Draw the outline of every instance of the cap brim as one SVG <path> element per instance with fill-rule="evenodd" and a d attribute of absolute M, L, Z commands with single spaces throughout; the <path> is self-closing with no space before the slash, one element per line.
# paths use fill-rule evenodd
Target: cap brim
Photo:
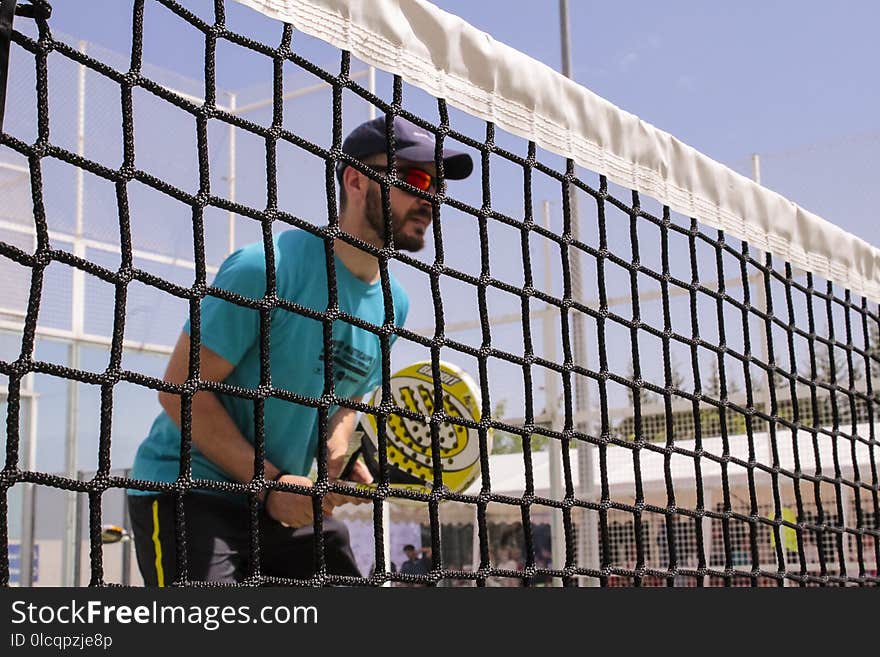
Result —
<path fill-rule="evenodd" d="M 444 175 L 445 179 L 458 180 L 466 178 L 473 172 L 473 162 L 471 156 L 465 153 L 444 148 L 443 154 L 444 168 Z M 434 148 L 427 146 L 418 145 L 398 149 L 396 153 L 397 157 L 414 162 L 434 162 L 435 157 Z"/>
<path fill-rule="evenodd" d="M 452 180 L 459 180 L 467 178 L 473 172 L 473 159 L 466 153 L 444 149 L 444 178 Z M 434 162 L 434 152 L 432 148 L 420 146 L 403 147 L 396 152 L 397 157 L 414 162 Z M 341 184 L 344 169 L 348 166 L 343 160 L 337 163 L 337 177 Z"/>

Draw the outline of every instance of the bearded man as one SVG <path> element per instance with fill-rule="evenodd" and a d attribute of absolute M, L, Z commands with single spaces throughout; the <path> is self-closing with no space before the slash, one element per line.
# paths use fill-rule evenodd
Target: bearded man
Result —
<path fill-rule="evenodd" d="M 127 495 L 139 568 L 147 586 L 200 581 L 239 583 L 254 572 L 250 540 L 251 521 L 247 493 L 230 491 L 229 483 L 255 484 L 259 489 L 260 574 L 268 577 L 310 579 L 315 571 L 313 496 L 264 486 L 264 480 L 308 488 L 314 484 L 308 475 L 324 442 L 329 479 L 339 479 L 358 412 L 346 406 L 330 406 L 323 432 L 317 407 L 325 391 L 325 365 L 332 363 L 333 396 L 357 402 L 381 384 L 382 360 L 379 333 L 386 316 L 377 256 L 336 237 L 330 255 L 325 237 L 295 228 L 274 236 L 268 258 L 262 241 L 235 251 L 222 263 L 209 292 L 201 301 L 196 332 L 188 320 L 170 357 L 164 379 L 170 386 L 158 394 L 162 410 L 138 450 L 131 475 L 138 483 Z M 393 119 L 395 172 L 389 169 L 385 116 L 360 125 L 343 142 L 343 152 L 374 172 L 370 175 L 342 160 L 338 165 L 340 230 L 379 250 L 389 244 L 399 250 L 421 250 L 433 217 L 430 199 L 437 190 L 434 135 L 399 116 Z M 332 517 L 333 508 L 354 498 L 328 493 L 322 499 L 323 556 L 328 574 L 360 577 L 345 525 Z M 177 572 L 175 483 L 181 479 L 181 428 L 188 417 L 192 439 L 189 453 L 192 479 L 198 482 L 184 495 L 186 577 Z M 330 323 L 332 352 L 325 354 L 325 321 L 312 315 L 333 309 L 327 272 L 334 276 L 335 309 L 376 327 L 373 332 L 337 317 Z M 443 149 L 444 178 L 464 179 L 474 166 L 468 154 Z M 389 272 L 395 326 L 404 325 L 409 305 L 405 290 Z M 379 178 L 388 175 L 393 182 L 389 190 L 391 237 L 387 236 Z M 263 480 L 255 479 L 257 431 L 264 433 Z M 360 461 L 347 476 L 352 481 L 369 483 L 373 477 Z M 192 349 L 197 349 L 198 369 L 190 376 Z M 268 332 L 267 349 L 261 347 L 263 332 Z"/>

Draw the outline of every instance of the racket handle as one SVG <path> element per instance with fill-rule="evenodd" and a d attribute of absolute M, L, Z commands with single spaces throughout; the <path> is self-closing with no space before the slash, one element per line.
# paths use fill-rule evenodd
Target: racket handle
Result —
<path fill-rule="evenodd" d="M 340 475 L 339 478 L 343 480 L 348 480 L 354 468 L 355 464 L 361 453 L 362 449 L 360 447 L 354 451 L 347 462 Z"/>

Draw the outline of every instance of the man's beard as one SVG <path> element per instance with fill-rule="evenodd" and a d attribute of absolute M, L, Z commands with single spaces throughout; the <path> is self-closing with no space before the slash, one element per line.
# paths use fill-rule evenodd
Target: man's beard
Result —
<path fill-rule="evenodd" d="M 391 219 L 394 247 L 401 250 L 413 252 L 419 251 L 424 247 L 425 241 L 424 237 L 420 235 L 408 235 L 403 233 L 403 229 L 410 219 L 425 216 L 425 211 L 413 210 L 401 217 L 392 210 Z M 384 215 L 381 200 L 381 194 L 378 188 L 371 185 L 367 191 L 365 209 L 365 217 L 378 236 L 387 244 Z M 426 215 L 430 218 L 430 214 Z"/>

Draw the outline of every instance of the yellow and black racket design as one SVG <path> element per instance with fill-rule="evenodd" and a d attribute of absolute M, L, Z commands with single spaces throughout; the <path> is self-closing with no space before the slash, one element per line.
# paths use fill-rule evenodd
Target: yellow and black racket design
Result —
<path fill-rule="evenodd" d="M 431 361 L 418 361 L 400 370 L 391 377 L 390 386 L 395 405 L 423 416 L 424 420 L 392 414 L 388 416 L 385 429 L 390 482 L 393 487 L 428 492 L 433 488 L 433 455 L 431 443 L 431 428 L 427 420 L 434 411 L 434 388 Z M 439 445 L 443 484 L 453 492 L 462 492 L 480 475 L 480 447 L 478 430 L 447 420 L 440 425 Z M 478 422 L 481 416 L 479 405 L 480 393 L 473 379 L 465 372 L 454 365 L 441 361 L 439 365 L 442 394 L 443 409 L 447 416 Z M 343 473 L 344 480 L 357 458 L 362 458 L 375 479 L 379 479 L 378 454 L 378 420 L 375 415 L 363 414 L 360 423 L 363 433 L 360 446 L 351 457 Z M 371 405 L 378 406 L 381 400 L 381 389 L 376 389 L 370 400 Z M 487 433 L 487 450 L 491 453 L 492 445 L 491 428 Z"/>

